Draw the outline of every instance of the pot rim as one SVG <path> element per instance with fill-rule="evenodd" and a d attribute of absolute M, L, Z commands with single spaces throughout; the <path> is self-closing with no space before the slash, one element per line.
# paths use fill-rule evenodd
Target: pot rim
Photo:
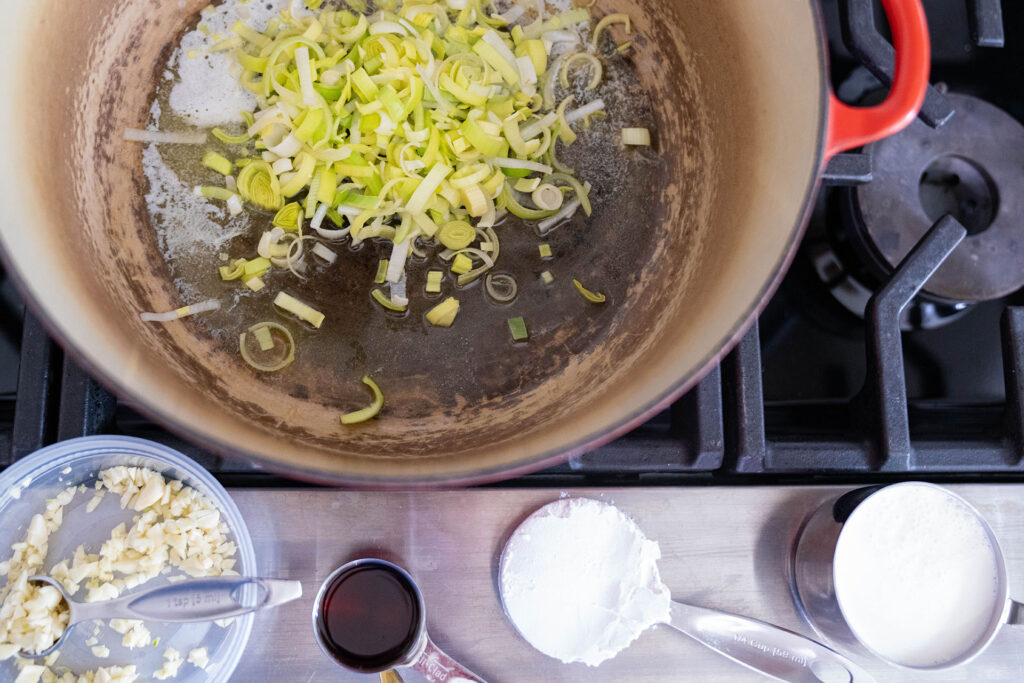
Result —
<path fill-rule="evenodd" d="M 822 10 L 818 0 L 807 0 L 813 16 L 818 53 L 820 98 L 814 171 L 805 186 L 802 210 L 796 218 L 786 246 L 754 301 L 726 334 L 717 350 L 709 354 L 677 382 L 674 388 L 625 415 L 608 429 L 592 432 L 563 447 L 550 449 L 521 462 L 492 466 L 482 470 L 463 470 L 446 474 L 401 477 L 356 475 L 312 469 L 284 463 L 239 449 L 213 435 L 206 435 L 144 397 L 137 397 L 116 377 L 105 372 L 64 335 L 31 293 L 20 271 L 5 249 L 0 248 L 0 261 L 27 307 L 41 323 L 48 334 L 74 362 L 91 377 L 118 396 L 132 396 L 135 410 L 172 433 L 219 456 L 254 464 L 269 472 L 306 483 L 374 490 L 442 489 L 495 483 L 558 465 L 601 446 L 631 431 L 671 405 L 694 387 L 727 356 L 749 330 L 780 285 L 794 258 L 814 205 L 814 198 L 819 187 L 828 132 L 829 98 L 827 38 Z"/>

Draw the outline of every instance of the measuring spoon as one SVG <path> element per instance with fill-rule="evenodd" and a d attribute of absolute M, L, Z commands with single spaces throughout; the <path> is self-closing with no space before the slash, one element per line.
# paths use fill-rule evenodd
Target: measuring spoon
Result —
<path fill-rule="evenodd" d="M 84 621 L 118 619 L 170 622 L 178 623 L 211 621 L 239 616 L 286 603 L 301 597 L 302 587 L 300 581 L 227 576 L 189 579 L 167 585 L 128 594 L 113 600 L 98 602 L 80 602 L 72 600 L 62 584 L 48 576 L 31 576 L 28 581 L 47 584 L 57 589 L 70 611 L 68 625 L 54 644 L 45 650 L 34 653 L 19 652 L 19 656 L 33 658 L 45 657 L 58 649 L 74 626 Z M 247 587 L 256 593 L 255 597 L 242 594 Z"/>
<path fill-rule="evenodd" d="M 874 679 L 870 674 L 842 655 L 820 643 L 799 634 L 765 622 L 712 609 L 699 607 L 672 600 L 667 625 L 691 637 L 707 647 L 740 664 L 771 678 L 798 683 L 873 683 Z M 506 542 L 499 560 L 499 576 L 504 576 L 510 547 L 519 534 L 528 534 L 521 525 Z M 503 611 L 521 635 L 522 631 L 513 618 L 507 604 L 503 581 L 498 580 Z M 544 507 L 533 514 L 542 514 Z M 596 603 L 601 596 L 595 596 Z M 595 501 L 603 506 L 608 504 Z"/>

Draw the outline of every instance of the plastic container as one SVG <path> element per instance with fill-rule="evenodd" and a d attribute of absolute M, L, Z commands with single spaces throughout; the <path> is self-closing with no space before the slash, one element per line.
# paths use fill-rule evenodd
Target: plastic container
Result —
<path fill-rule="evenodd" d="M 167 479 L 177 479 L 208 497 L 218 508 L 237 547 L 235 568 L 241 575 L 257 575 L 253 544 L 239 511 L 223 487 L 200 465 L 177 451 L 147 440 L 115 436 L 96 436 L 65 441 L 43 449 L 19 461 L 0 474 L 0 560 L 10 559 L 12 543 L 23 541 L 31 516 L 44 510 L 46 501 L 68 487 L 83 484 L 90 490 L 78 494 L 64 510 L 64 521 L 59 530 L 51 535 L 44 571 L 64 559 L 70 559 L 78 545 L 84 545 L 87 552 L 97 552 L 113 528 L 123 522 L 130 528 L 135 511 L 121 510 L 117 496 L 108 493 L 94 511 L 86 514 L 85 507 L 93 497 L 92 487 L 100 470 L 119 465 L 145 467 L 161 473 Z M 111 651 L 107 658 L 95 657 L 86 641 L 93 637 L 94 625 L 86 623 L 75 627 L 62 647 L 54 672 L 66 667 L 77 673 L 103 666 L 135 664 L 141 680 L 149 680 L 163 665 L 163 653 L 171 646 L 185 659 L 192 648 L 207 647 L 210 663 L 204 671 L 187 662 L 181 666 L 175 683 L 227 682 L 238 663 L 251 634 L 253 615 L 236 618 L 227 628 L 210 623 L 174 624 L 147 622 L 146 626 L 159 644 L 131 650 L 120 645 L 122 636 L 103 623 L 94 637 Z M 11 680 L 17 675 L 14 661 L 0 662 L 0 679 Z M 144 585 L 155 586 L 164 578 L 157 578 Z"/>

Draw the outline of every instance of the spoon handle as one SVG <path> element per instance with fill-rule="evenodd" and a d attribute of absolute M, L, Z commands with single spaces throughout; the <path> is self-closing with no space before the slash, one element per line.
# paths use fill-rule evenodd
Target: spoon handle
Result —
<path fill-rule="evenodd" d="M 173 622 L 211 621 L 243 615 L 260 609 L 273 607 L 298 598 L 303 592 L 299 581 L 226 576 L 192 579 L 126 595 L 111 601 L 92 603 L 75 603 L 75 621 L 118 618 Z"/>
<path fill-rule="evenodd" d="M 428 637 L 425 648 L 417 659 L 409 665 L 424 676 L 431 683 L 486 683 L 483 679 L 471 672 L 436 646 Z"/>
<path fill-rule="evenodd" d="M 874 678 L 851 661 L 824 645 L 791 631 L 760 621 L 719 611 L 672 602 L 670 625 L 736 662 L 770 677 L 785 681 L 813 683 L 821 682 L 856 683 L 874 682 Z"/>

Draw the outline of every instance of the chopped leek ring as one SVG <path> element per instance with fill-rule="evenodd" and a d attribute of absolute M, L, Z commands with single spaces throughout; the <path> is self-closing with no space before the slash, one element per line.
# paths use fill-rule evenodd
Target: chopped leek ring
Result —
<path fill-rule="evenodd" d="M 548 183 L 543 183 L 534 190 L 531 196 L 534 202 L 539 208 L 549 211 L 556 211 L 562 206 L 563 200 L 563 193 L 553 185 Z"/>
<path fill-rule="evenodd" d="M 507 321 L 513 340 L 518 342 L 528 339 L 529 336 L 526 324 L 522 317 L 515 317 L 517 318 L 512 318 Z"/>
<path fill-rule="evenodd" d="M 557 109 L 557 115 L 559 123 L 558 133 L 560 138 L 566 145 L 570 145 L 578 138 L 567 122 L 565 116 L 565 110 L 567 106 L 573 102 L 575 96 L 569 95 L 560 103 Z"/>
<path fill-rule="evenodd" d="M 649 146 L 651 143 L 650 131 L 646 128 L 622 128 L 622 142 L 625 145 L 640 146 Z"/>
<path fill-rule="evenodd" d="M 386 281 L 386 277 L 389 266 L 389 259 L 383 259 L 379 261 L 378 266 L 377 273 L 374 280 L 375 284 L 382 284 Z"/>
<path fill-rule="evenodd" d="M 250 27 L 239 19 L 232 27 L 232 31 L 236 33 L 246 41 L 252 43 L 257 47 L 261 49 L 266 47 L 272 43 L 271 39 L 267 36 Z"/>
<path fill-rule="evenodd" d="M 239 338 L 239 350 L 244 361 L 255 369 L 262 372 L 273 372 L 283 369 L 293 362 L 295 355 L 295 346 L 294 339 L 289 330 L 276 322 L 262 322 L 250 327 L 247 332 L 243 332 Z M 271 351 L 277 350 L 273 358 L 269 358 L 264 362 L 256 360 L 249 349 L 248 336 L 251 332 L 262 355 L 266 356 Z M 270 346 L 266 346 L 268 339 Z"/>
<path fill-rule="evenodd" d="M 541 183 L 541 178 L 524 178 L 516 181 L 514 188 L 517 191 L 527 193 L 532 193 Z"/>
<path fill-rule="evenodd" d="M 471 259 L 464 254 L 458 254 L 454 259 L 451 266 L 451 270 L 453 273 L 460 274 L 468 273 L 472 268 L 473 264 Z"/>
<path fill-rule="evenodd" d="M 374 300 L 383 307 L 391 311 L 398 312 L 405 312 L 408 306 L 395 303 L 381 290 L 376 288 L 371 291 L 371 295 Z"/>
<path fill-rule="evenodd" d="M 600 20 L 594 29 L 591 40 L 592 45 L 596 48 L 602 31 L 608 26 L 613 23 L 619 23 L 624 24 L 626 34 L 631 33 L 631 23 L 630 18 L 627 14 L 621 13 L 614 13 L 606 16 Z"/>
<path fill-rule="evenodd" d="M 230 281 L 238 279 L 242 277 L 244 273 L 244 266 L 246 262 L 246 259 L 239 259 L 232 262 L 232 266 L 221 266 L 219 269 L 220 276 L 223 281 Z"/>
<path fill-rule="evenodd" d="M 455 220 L 447 223 L 442 226 L 438 235 L 439 240 L 447 249 L 458 250 L 463 249 L 469 246 L 476 240 L 476 231 L 469 223 L 459 220 Z"/>
<path fill-rule="evenodd" d="M 489 273 L 485 279 L 485 290 L 490 297 L 495 301 L 499 303 L 507 303 L 513 301 L 517 295 L 518 291 L 518 285 L 516 281 L 512 276 L 505 274 L 493 274 Z"/>
<path fill-rule="evenodd" d="M 258 257 L 248 261 L 243 266 L 243 278 L 263 276 L 270 268 L 272 264 L 268 258 Z"/>
<path fill-rule="evenodd" d="M 589 192 L 584 185 L 579 182 L 575 177 L 564 173 L 557 173 L 546 176 L 542 182 L 549 183 L 564 182 L 570 186 L 583 208 L 585 214 L 589 216 L 591 213 L 591 207 L 588 196 Z"/>
<path fill-rule="evenodd" d="M 285 184 L 280 189 L 280 194 L 284 197 L 290 198 L 306 187 L 312 181 L 314 172 L 316 167 L 316 158 L 310 154 L 306 153 L 301 153 L 297 159 L 301 159 L 299 162 L 299 167 L 294 176 Z"/>
<path fill-rule="evenodd" d="M 540 235 L 545 235 L 560 224 L 563 220 L 574 215 L 576 211 L 581 205 L 580 199 L 574 199 L 567 204 L 556 214 L 538 223 L 537 228 Z"/>
<path fill-rule="evenodd" d="M 589 290 L 581 284 L 579 280 L 574 279 L 573 282 L 580 294 L 591 303 L 600 304 L 606 302 L 606 297 L 603 293 L 595 292 Z"/>
<path fill-rule="evenodd" d="M 361 381 L 369 388 L 373 395 L 373 401 L 370 406 L 344 415 L 340 417 L 341 424 L 346 425 L 361 423 L 369 420 L 378 415 L 384 404 L 384 396 L 377 384 L 369 376 L 364 376 Z"/>
<path fill-rule="evenodd" d="M 555 211 L 543 209 L 532 209 L 522 206 L 516 199 L 506 184 L 502 191 L 501 199 L 508 211 L 514 215 L 525 220 L 535 220 L 547 218 L 553 215 Z"/>
<path fill-rule="evenodd" d="M 523 40 L 518 46 L 517 44 L 516 55 L 529 57 L 533 65 L 535 74 L 539 77 L 545 74 L 547 67 L 547 52 L 544 46 L 544 41 L 537 39 Z"/>
<path fill-rule="evenodd" d="M 444 272 L 437 270 L 430 270 L 427 274 L 427 279 L 425 289 L 426 293 L 440 293 Z"/>
<path fill-rule="evenodd" d="M 258 276 L 254 276 L 244 280 L 245 286 L 252 291 L 255 292 L 261 291 L 265 286 L 264 281 Z"/>
<path fill-rule="evenodd" d="M 561 85 L 565 88 L 570 88 L 568 74 L 574 63 L 579 62 L 584 62 L 591 67 L 591 78 L 585 87 L 586 90 L 593 90 L 600 83 L 603 73 L 603 68 L 599 59 L 595 56 L 591 54 L 583 52 L 579 52 L 570 56 L 562 63 L 559 77 Z"/>
<path fill-rule="evenodd" d="M 279 210 L 283 204 L 283 199 L 281 195 L 281 187 L 277 177 L 268 163 L 261 160 L 253 160 L 242 168 L 237 177 L 238 192 L 246 200 L 268 210 Z"/>
<path fill-rule="evenodd" d="M 247 142 L 251 139 L 251 136 L 247 133 L 235 136 L 225 133 L 221 128 L 214 128 L 211 132 L 217 139 L 227 144 L 243 144 Z"/>
<path fill-rule="evenodd" d="M 419 185 L 410 198 L 406 206 L 407 210 L 411 213 L 421 213 L 425 208 L 427 203 L 437 190 L 443 180 L 451 173 L 452 169 L 442 164 L 438 164 L 433 167 L 427 175 L 421 180 Z"/>
<path fill-rule="evenodd" d="M 261 351 L 267 351 L 273 348 L 274 344 L 269 328 L 265 326 L 258 326 L 253 331 L 254 335 Z"/>
<path fill-rule="evenodd" d="M 219 309 L 221 304 L 216 300 L 208 300 L 196 304 L 188 305 L 167 313 L 141 313 L 140 316 L 143 321 L 152 322 L 167 322 L 194 315 Z"/>
<path fill-rule="evenodd" d="M 279 292 L 273 301 L 274 305 L 283 310 L 293 314 L 299 318 L 311 324 L 316 328 L 320 328 L 325 318 L 324 314 L 314 309 L 308 305 L 298 300 L 284 292 Z"/>
<path fill-rule="evenodd" d="M 337 254 L 322 243 L 318 243 L 312 248 L 312 253 L 324 260 L 329 264 L 333 264 L 337 259 Z"/>
<path fill-rule="evenodd" d="M 486 212 L 489 198 L 486 195 L 480 185 L 472 185 L 461 190 L 463 199 L 470 216 L 477 217 L 483 216 Z"/>
<path fill-rule="evenodd" d="M 572 25 L 589 21 L 591 17 L 589 10 L 582 8 L 578 8 L 564 12 L 552 18 L 542 22 L 539 18 L 532 24 L 523 28 L 523 36 L 528 39 L 537 38 L 547 32 L 564 28 Z"/>
<path fill-rule="evenodd" d="M 192 144 L 197 145 L 206 143 L 207 137 L 205 133 L 170 133 L 158 131 L 153 131 L 130 128 L 125 128 L 123 136 L 125 140 L 137 142 L 160 144 Z"/>
<path fill-rule="evenodd" d="M 603 110 L 605 106 L 603 99 L 596 99 L 567 114 L 565 117 L 566 122 L 571 124 L 581 119 L 589 120 L 589 117 L 595 115 L 604 115 Z"/>
<path fill-rule="evenodd" d="M 215 152 L 209 151 L 204 156 L 202 160 L 203 165 L 217 172 L 224 176 L 230 176 L 234 169 L 234 165 L 230 160 Z"/>
<path fill-rule="evenodd" d="M 302 206 L 297 202 L 291 202 L 282 207 L 273 218 L 272 225 L 286 230 L 299 232 L 302 221 Z"/>
<path fill-rule="evenodd" d="M 227 201 L 236 196 L 235 193 L 225 188 L 214 186 L 204 186 L 196 188 L 196 194 L 205 198 Z"/>
<path fill-rule="evenodd" d="M 427 312 L 426 318 L 433 326 L 450 327 L 453 323 L 458 313 L 460 306 L 459 301 L 452 296 L 445 300 Z"/>

